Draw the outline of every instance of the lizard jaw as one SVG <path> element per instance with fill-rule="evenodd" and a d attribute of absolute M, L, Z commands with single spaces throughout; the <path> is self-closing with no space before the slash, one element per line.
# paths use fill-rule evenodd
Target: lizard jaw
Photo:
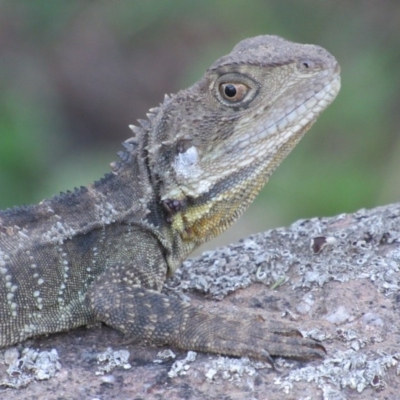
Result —
<path fill-rule="evenodd" d="M 190 147 L 190 158 L 193 163 L 184 167 L 181 161 L 178 170 L 185 180 L 197 182 L 197 185 L 181 185 L 178 192 L 168 194 L 172 196 L 183 196 L 187 202 L 187 206 L 175 214 L 172 219 L 172 227 L 190 247 L 190 251 L 198 246 L 223 232 L 241 215 L 263 187 L 274 170 L 299 141 L 305 133 L 313 124 L 320 113 L 334 100 L 340 89 L 340 77 L 338 73 L 322 89 L 307 96 L 306 100 L 296 103 L 287 106 L 283 115 L 272 123 L 270 116 L 262 116 L 266 122 L 269 122 L 268 127 L 264 128 L 267 123 L 262 123 L 252 124 L 257 128 L 248 130 L 245 121 L 238 127 L 237 141 L 231 143 L 231 150 L 224 149 L 226 153 L 231 154 L 235 151 L 239 156 L 233 165 L 231 158 L 221 170 L 222 163 L 219 159 L 219 167 L 220 175 L 216 181 L 212 177 L 202 176 L 203 170 L 199 164 L 199 159 L 196 147 Z M 236 181 L 231 177 L 238 176 Z M 213 162 L 211 157 L 207 162 Z"/>

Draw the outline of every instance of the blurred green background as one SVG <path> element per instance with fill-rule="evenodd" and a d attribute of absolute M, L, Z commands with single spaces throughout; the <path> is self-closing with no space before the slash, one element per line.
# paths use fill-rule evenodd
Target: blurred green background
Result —
<path fill-rule="evenodd" d="M 245 216 L 219 243 L 231 241 L 251 233 L 286 224 L 300 218 L 337 214 L 396 201 L 400 198 L 400 1 L 307 0 L 187 1 L 150 0 L 144 1 L 24 0 L 0 1 L 0 208 L 37 202 L 60 191 L 89 183 L 103 175 L 120 147 L 119 143 L 131 135 L 127 125 L 145 116 L 146 110 L 162 101 L 164 93 L 175 92 L 195 82 L 215 59 L 229 52 L 235 43 L 244 38 L 261 34 L 277 34 L 294 41 L 319 44 L 336 56 L 342 67 L 342 90 L 338 97 L 279 169 Z"/>

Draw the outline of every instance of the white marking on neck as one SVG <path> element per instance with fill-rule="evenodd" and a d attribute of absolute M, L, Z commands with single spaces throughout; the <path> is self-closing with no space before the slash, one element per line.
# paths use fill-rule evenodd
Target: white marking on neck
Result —
<path fill-rule="evenodd" d="M 199 154 L 196 147 L 192 145 L 186 152 L 177 154 L 173 167 L 176 173 L 178 180 L 181 185 L 181 189 L 187 195 L 196 197 L 195 196 L 205 193 L 209 190 L 211 183 L 205 178 L 198 180 L 205 173 L 199 164 Z"/>
<path fill-rule="evenodd" d="M 198 166 L 199 155 L 196 147 L 192 146 L 186 152 L 178 154 L 175 159 L 174 167 L 176 174 L 180 177 L 185 178 L 198 177 L 203 172 L 199 165 Z"/>

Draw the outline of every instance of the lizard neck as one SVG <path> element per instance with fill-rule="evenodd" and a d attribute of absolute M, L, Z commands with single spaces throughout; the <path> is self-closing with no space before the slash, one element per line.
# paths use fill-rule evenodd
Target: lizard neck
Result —
<path fill-rule="evenodd" d="M 188 198 L 184 209 L 176 213 L 172 218 L 171 229 L 174 235 L 179 237 L 183 252 L 185 254 L 184 258 L 203 243 L 219 235 L 233 224 L 244 212 L 267 182 L 270 176 L 280 163 L 295 146 L 312 124 L 309 124 L 290 140 L 282 145 L 280 149 L 274 155 L 267 159 L 263 159 L 239 170 L 235 173 L 223 179 L 217 183 L 206 193 L 195 199 Z"/>

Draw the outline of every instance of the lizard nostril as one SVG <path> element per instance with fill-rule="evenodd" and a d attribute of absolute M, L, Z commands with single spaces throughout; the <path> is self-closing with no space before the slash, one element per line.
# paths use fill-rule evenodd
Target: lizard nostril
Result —
<path fill-rule="evenodd" d="M 315 66 L 315 62 L 309 59 L 303 59 L 298 62 L 298 68 L 301 70 L 310 70 L 314 68 Z"/>

